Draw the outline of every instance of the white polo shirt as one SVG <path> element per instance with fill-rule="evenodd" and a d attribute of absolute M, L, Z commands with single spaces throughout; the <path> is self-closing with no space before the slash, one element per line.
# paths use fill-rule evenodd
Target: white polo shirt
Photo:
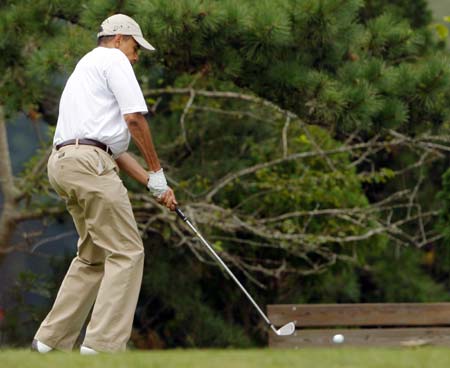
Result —
<path fill-rule="evenodd" d="M 109 146 L 116 157 L 128 149 L 130 134 L 126 123 L 123 118 L 124 114 L 139 112 L 145 114 L 148 110 L 141 90 L 136 78 L 130 62 L 123 52 L 114 48 L 97 47 L 83 57 L 78 63 L 74 71 L 68 80 L 62 94 L 59 107 L 59 113 L 54 140 L 54 146 L 69 139 L 84 138 L 94 139 Z"/>

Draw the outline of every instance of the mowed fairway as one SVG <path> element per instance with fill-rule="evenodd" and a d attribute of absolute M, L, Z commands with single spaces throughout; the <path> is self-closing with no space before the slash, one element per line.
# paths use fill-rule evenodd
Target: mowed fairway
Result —
<path fill-rule="evenodd" d="M 255 349 L 251 350 L 178 350 L 156 351 L 143 352 L 137 351 L 119 354 L 95 356 L 81 356 L 76 353 L 54 353 L 46 355 L 40 355 L 22 350 L 8 350 L 0 351 L 0 368 L 13 368 L 17 367 L 26 368 L 73 368 L 78 367 L 101 368 L 133 368 L 144 367 L 167 368 L 176 367 L 191 368 L 264 368 L 268 367 L 347 368 L 369 368 L 373 367 L 382 368 L 410 368 L 421 367 L 440 368 L 449 367 L 450 361 L 450 349 L 425 347 L 414 349 L 350 349 L 346 348 L 332 349 L 284 350 Z"/>

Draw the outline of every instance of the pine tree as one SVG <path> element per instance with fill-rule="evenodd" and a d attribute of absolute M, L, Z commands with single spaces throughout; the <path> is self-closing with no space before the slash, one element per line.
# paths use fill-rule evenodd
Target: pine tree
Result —
<path fill-rule="evenodd" d="M 429 29 L 423 27 L 415 30 L 401 14 L 392 14 L 391 9 L 410 9 L 414 15 L 423 14 L 423 19 L 415 23 L 424 27 L 429 19 L 421 1 L 413 7 L 403 7 L 401 1 L 386 3 L 382 1 L 363 2 L 359 0 L 267 0 L 255 2 L 250 0 L 198 1 L 135 0 L 115 3 L 95 1 L 85 8 L 79 3 L 63 1 L 37 2 L 31 6 L 26 2 L 16 1 L 14 6 L 6 7 L 2 28 L 7 35 L 2 49 L 7 53 L 2 66 L 7 72 L 3 86 L 5 95 L 17 94 L 11 64 L 20 69 L 22 77 L 27 76 L 27 92 L 7 101 L 16 110 L 25 100 L 42 102 L 47 91 L 54 90 L 55 71 L 67 75 L 77 59 L 92 46 L 96 29 L 105 15 L 120 11 L 134 15 L 154 42 L 169 74 L 210 70 L 217 78 L 229 80 L 298 114 L 308 123 L 320 125 L 339 130 L 370 129 L 384 127 L 396 127 L 410 131 L 419 125 L 438 126 L 449 117 L 447 84 L 450 72 L 446 57 L 436 52 L 435 44 Z M 46 14 L 47 21 L 34 26 L 41 14 Z M 362 24 L 360 13 L 368 13 Z M 24 33 L 32 35 L 15 40 Z"/>
<path fill-rule="evenodd" d="M 360 11 L 361 20 L 366 22 L 370 19 L 376 18 L 384 13 L 388 12 L 400 19 L 405 19 L 415 28 L 420 28 L 429 25 L 432 20 L 432 15 L 426 0 L 417 0 L 413 1 L 403 0 L 366 0 Z"/>

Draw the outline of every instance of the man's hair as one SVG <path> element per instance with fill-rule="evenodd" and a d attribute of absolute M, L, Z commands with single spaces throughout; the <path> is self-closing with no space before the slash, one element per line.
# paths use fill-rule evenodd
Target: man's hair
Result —
<path fill-rule="evenodd" d="M 109 35 L 107 36 L 100 36 L 97 40 L 97 45 L 100 46 L 105 44 L 111 41 L 115 36 L 116 35 Z M 133 36 L 130 35 L 123 35 L 124 40 L 126 40 Z"/>

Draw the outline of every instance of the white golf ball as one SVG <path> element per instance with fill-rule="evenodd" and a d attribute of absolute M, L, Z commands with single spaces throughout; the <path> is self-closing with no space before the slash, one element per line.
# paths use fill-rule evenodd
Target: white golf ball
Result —
<path fill-rule="evenodd" d="M 333 336 L 332 341 L 337 344 L 339 344 L 344 342 L 344 336 L 341 334 L 337 334 Z"/>

